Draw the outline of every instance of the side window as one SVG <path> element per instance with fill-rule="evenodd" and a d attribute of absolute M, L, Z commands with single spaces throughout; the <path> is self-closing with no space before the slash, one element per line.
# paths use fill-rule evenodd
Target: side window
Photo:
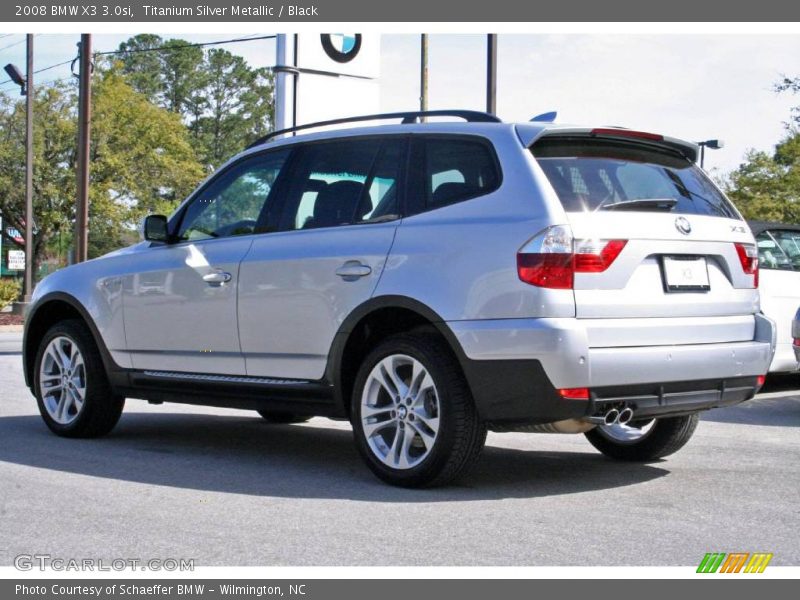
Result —
<path fill-rule="evenodd" d="M 343 140 L 311 144 L 303 148 L 293 170 L 292 184 L 281 220 L 281 230 L 314 229 L 371 221 L 380 217 L 393 216 L 397 214 L 398 180 L 404 142 L 400 139 L 383 142 L 377 139 Z"/>
<path fill-rule="evenodd" d="M 425 168 L 424 172 L 426 205 L 427 209 L 434 209 L 489 193 L 493 191 L 499 186 L 500 176 L 494 157 L 486 144 L 478 141 L 450 138 L 431 138 L 424 141 Z"/>
<path fill-rule="evenodd" d="M 258 220 L 289 154 L 289 150 L 285 150 L 248 158 L 234 165 L 217 177 L 195 197 L 184 213 L 177 237 L 182 240 L 198 240 L 255 233 Z"/>
<path fill-rule="evenodd" d="M 769 232 L 773 238 L 785 255 L 788 264 L 784 266 L 777 267 L 796 270 L 800 270 L 800 231 L 786 230 L 773 230 Z"/>
<path fill-rule="evenodd" d="M 775 269 L 792 270 L 792 263 L 790 259 L 769 232 L 765 231 L 756 236 L 758 252 L 759 267 L 766 269 Z"/>

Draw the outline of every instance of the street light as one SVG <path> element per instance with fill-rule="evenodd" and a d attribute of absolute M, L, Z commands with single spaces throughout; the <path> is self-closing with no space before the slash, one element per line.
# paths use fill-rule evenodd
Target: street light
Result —
<path fill-rule="evenodd" d="M 32 259 L 33 255 L 33 204 L 32 200 L 33 186 L 32 178 L 33 168 L 33 102 L 34 98 L 33 79 L 33 34 L 26 34 L 26 76 L 23 76 L 19 68 L 12 64 L 7 64 L 4 69 L 14 83 L 21 87 L 21 95 L 26 96 L 26 175 L 25 190 L 26 206 L 25 229 L 25 264 L 23 294 L 23 299 L 27 304 L 30 300 L 33 289 Z"/>
<path fill-rule="evenodd" d="M 724 141 L 717 139 L 711 139 L 709 140 L 701 141 L 696 143 L 701 148 L 700 159 L 700 165 L 702 169 L 704 167 L 704 163 L 705 149 L 707 148 L 716 150 L 724 147 Z"/>

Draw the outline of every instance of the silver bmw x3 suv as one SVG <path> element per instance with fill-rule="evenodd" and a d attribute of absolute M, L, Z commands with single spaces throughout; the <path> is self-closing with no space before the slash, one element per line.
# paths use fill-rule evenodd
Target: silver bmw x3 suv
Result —
<path fill-rule="evenodd" d="M 466 111 L 363 116 L 347 122 L 399 117 L 403 122 L 323 131 L 260 140 L 209 177 L 169 218 L 153 214 L 144 221 L 142 243 L 54 273 L 38 284 L 27 318 L 24 345 L 25 375 L 47 427 L 65 437 L 106 435 L 118 421 L 126 398 L 252 409 L 271 423 L 301 422 L 315 415 L 351 420 L 358 450 L 371 470 L 388 483 L 413 487 L 443 484 L 464 472 L 477 458 L 489 431 L 583 433 L 600 452 L 621 460 L 652 460 L 674 452 L 690 439 L 702 410 L 748 401 L 760 389 L 775 348 L 774 324 L 759 312 L 757 249 L 750 231 L 735 208 L 696 165 L 697 146 L 673 138 L 619 128 L 568 127 L 549 123 L 504 124 L 491 115 Z M 444 115 L 461 119 L 457 122 L 432 119 Z"/>

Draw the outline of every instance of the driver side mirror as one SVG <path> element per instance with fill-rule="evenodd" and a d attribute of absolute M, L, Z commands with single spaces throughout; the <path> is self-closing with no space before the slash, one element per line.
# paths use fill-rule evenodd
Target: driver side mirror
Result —
<path fill-rule="evenodd" d="M 169 238 L 167 222 L 167 218 L 163 215 L 148 215 L 143 222 L 141 232 L 141 236 L 145 241 L 168 242 Z"/>

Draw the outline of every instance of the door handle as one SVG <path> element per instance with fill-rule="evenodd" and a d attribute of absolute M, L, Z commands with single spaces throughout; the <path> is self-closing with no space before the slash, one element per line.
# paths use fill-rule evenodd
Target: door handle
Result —
<path fill-rule="evenodd" d="M 232 275 L 230 273 L 218 270 L 207 274 L 203 275 L 202 279 L 210 285 L 215 286 L 220 286 L 228 282 L 232 279 Z"/>
<path fill-rule="evenodd" d="M 346 281 L 355 281 L 370 274 L 372 270 L 369 266 L 365 265 L 359 261 L 354 260 L 346 262 L 336 270 L 336 275 L 342 278 Z"/>

